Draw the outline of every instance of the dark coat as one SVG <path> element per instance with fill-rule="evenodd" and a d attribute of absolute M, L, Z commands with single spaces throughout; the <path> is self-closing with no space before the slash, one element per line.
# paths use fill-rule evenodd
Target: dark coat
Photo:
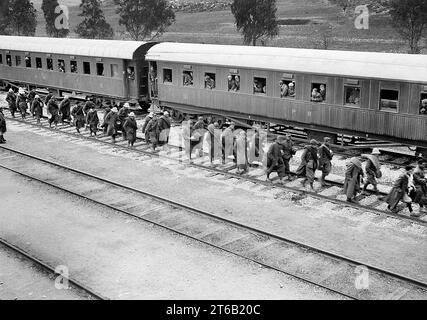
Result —
<path fill-rule="evenodd" d="M 289 160 L 293 157 L 294 153 L 293 146 L 293 142 L 290 138 L 289 140 L 286 140 L 282 143 L 283 159 L 288 160 Z"/>
<path fill-rule="evenodd" d="M 61 101 L 61 102 L 59 106 L 59 111 L 63 116 L 63 118 L 68 118 L 70 116 L 71 104 L 70 100 L 68 99 Z"/>
<path fill-rule="evenodd" d="M 282 149 L 282 145 L 276 142 L 270 146 L 270 147 L 267 154 L 267 168 L 279 166 L 284 164 L 281 151 Z"/>
<path fill-rule="evenodd" d="M 131 142 L 135 142 L 136 140 L 137 123 L 135 119 L 130 117 L 128 117 L 125 121 L 123 125 L 123 129 L 125 130 L 127 139 Z"/>
<path fill-rule="evenodd" d="M 151 117 L 147 115 L 144 119 L 143 121 L 142 128 L 142 133 L 144 133 L 145 135 L 146 128 L 149 122 L 151 121 L 152 117 Z"/>
<path fill-rule="evenodd" d="M 345 179 L 343 191 L 346 195 L 348 199 L 352 198 L 360 191 L 360 187 L 361 179 L 363 176 L 363 171 L 362 166 L 360 161 L 354 158 L 353 158 L 347 166 L 347 168 L 345 174 Z"/>
<path fill-rule="evenodd" d="M 43 107 L 42 102 L 38 99 L 34 99 L 32 103 L 32 107 L 31 108 L 36 116 L 40 116 L 41 117 L 43 113 Z"/>
<path fill-rule="evenodd" d="M 119 120 L 121 123 L 123 125 L 127 118 L 130 112 L 131 111 L 127 108 L 124 107 L 122 108 L 118 111 L 118 116 Z"/>
<path fill-rule="evenodd" d="M 47 107 L 48 103 L 53 96 L 52 92 L 51 94 L 50 92 L 45 98 L 44 102 Z"/>
<path fill-rule="evenodd" d="M 56 100 L 51 99 L 48 103 L 47 108 L 49 113 L 53 116 L 57 116 L 59 113 L 59 107 L 56 101 Z"/>
<path fill-rule="evenodd" d="M 158 123 L 159 131 L 159 141 L 164 143 L 168 142 L 169 138 L 170 129 L 171 125 L 171 121 L 169 117 L 163 116 L 162 115 L 159 119 Z"/>
<path fill-rule="evenodd" d="M 427 192 L 427 180 L 426 180 L 424 171 L 418 168 L 414 171 L 413 178 L 413 183 L 415 187 L 415 191 L 413 194 L 413 201 L 420 204 L 425 205 L 427 201 L 426 202 Z"/>
<path fill-rule="evenodd" d="M 317 149 L 316 147 L 311 145 L 307 145 L 304 149 L 303 153 L 301 157 L 301 161 L 300 165 L 295 173 L 299 176 L 306 176 L 306 174 L 307 168 L 315 171 L 318 167 L 318 160 Z"/>
<path fill-rule="evenodd" d="M 6 101 L 7 101 L 9 105 L 9 109 L 14 110 L 16 110 L 16 100 L 17 98 L 15 93 L 8 92 L 7 96 L 6 97 Z"/>
<path fill-rule="evenodd" d="M 392 210 L 396 207 L 400 200 L 402 200 L 405 194 L 407 194 L 408 190 L 409 179 L 409 175 L 405 172 L 394 182 L 393 187 L 390 192 L 386 197 L 385 200 L 389 205 Z"/>
<path fill-rule="evenodd" d="M 6 121 L 2 112 L 0 110 L 0 133 L 4 134 L 7 130 Z"/>
<path fill-rule="evenodd" d="M 25 95 L 18 94 L 16 101 L 16 104 L 19 109 L 21 112 L 25 112 L 26 111 L 28 107 L 27 103 L 27 99 Z"/>
<path fill-rule="evenodd" d="M 94 103 L 91 101 L 87 101 L 84 106 L 83 109 L 84 114 L 86 114 L 90 111 L 91 107 L 95 108 L 96 107 Z"/>
<path fill-rule="evenodd" d="M 31 90 L 28 95 L 28 100 L 30 103 L 31 105 L 32 103 L 35 98 L 36 94 L 35 90 Z"/>
<path fill-rule="evenodd" d="M 96 110 L 92 111 L 88 111 L 90 112 L 87 114 L 87 123 L 90 127 L 92 131 L 96 131 L 97 128 L 99 123 L 99 118 Z"/>
<path fill-rule="evenodd" d="M 148 132 L 151 142 L 155 142 L 158 141 L 160 130 L 159 132 L 158 119 L 159 118 L 153 117 L 153 119 L 151 119 L 147 125 L 146 130 L 146 132 Z"/>
<path fill-rule="evenodd" d="M 110 111 L 107 115 L 105 119 L 105 121 L 107 124 L 107 135 L 111 136 L 117 134 L 117 128 L 116 128 L 118 120 L 118 114 L 112 111 Z"/>
<path fill-rule="evenodd" d="M 319 165 L 322 166 L 323 164 L 331 162 L 331 161 L 333 157 L 332 153 L 330 149 L 327 145 L 323 144 L 319 147 L 318 153 L 319 155 Z"/>
<path fill-rule="evenodd" d="M 83 107 L 80 103 L 79 105 L 74 106 L 71 113 L 74 119 L 74 123 L 77 128 L 81 128 L 84 127 L 85 123 L 85 117 L 83 111 Z"/>

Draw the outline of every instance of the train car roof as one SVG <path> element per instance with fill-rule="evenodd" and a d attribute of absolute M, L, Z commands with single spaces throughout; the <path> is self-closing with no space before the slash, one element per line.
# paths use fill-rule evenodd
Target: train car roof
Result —
<path fill-rule="evenodd" d="M 54 54 L 97 57 L 124 59 L 131 60 L 135 58 L 139 49 L 144 46 L 148 42 L 134 41 L 100 40 L 87 39 L 65 38 L 33 37 L 7 36 L 0 36 L 0 50 L 8 50 L 28 52 L 36 52 Z M 138 58 L 143 58 L 143 54 L 142 56 Z"/>
<path fill-rule="evenodd" d="M 221 45 L 181 43 L 170 43 L 166 42 L 155 45 L 148 51 L 146 56 L 147 60 L 192 64 L 223 66 L 233 68 L 243 68 L 325 75 L 362 78 L 405 81 L 427 83 L 427 55 L 418 55 L 368 52 L 343 51 L 264 47 Z"/>

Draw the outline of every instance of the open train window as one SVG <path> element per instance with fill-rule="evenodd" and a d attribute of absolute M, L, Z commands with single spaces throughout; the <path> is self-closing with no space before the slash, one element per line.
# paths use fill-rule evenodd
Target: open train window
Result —
<path fill-rule="evenodd" d="M 31 57 L 26 56 L 25 59 L 25 63 L 27 68 L 31 68 L 32 66 L 32 61 Z"/>
<path fill-rule="evenodd" d="M 61 72 L 65 73 L 66 72 L 65 67 L 65 61 L 61 59 L 59 59 L 58 62 L 58 71 Z"/>
<path fill-rule="evenodd" d="M 3 64 L 3 56 L 0 52 L 0 64 Z"/>
<path fill-rule="evenodd" d="M 184 72 L 183 70 L 183 85 L 186 86 L 193 86 L 193 73 L 194 72 L 185 70 Z"/>
<path fill-rule="evenodd" d="M 97 75 L 100 76 L 104 76 L 104 64 L 102 63 L 97 63 L 96 65 Z"/>
<path fill-rule="evenodd" d="M 36 57 L 36 68 L 38 69 L 42 69 L 42 59 L 40 57 Z"/>
<path fill-rule="evenodd" d="M 427 115 L 427 92 L 422 92 L 421 94 L 420 105 L 420 109 L 419 113 L 422 115 Z"/>
<path fill-rule="evenodd" d="M 111 64 L 111 77 L 118 77 L 119 73 L 118 75 L 118 64 Z"/>
<path fill-rule="evenodd" d="M 231 75 L 231 74 L 227 76 L 228 82 L 228 91 L 235 92 L 239 91 L 240 89 L 240 79 L 239 75 Z"/>
<path fill-rule="evenodd" d="M 83 70 L 84 74 L 90 75 L 91 73 L 90 62 L 83 62 Z"/>
<path fill-rule="evenodd" d="M 344 86 L 345 100 L 345 105 L 352 106 L 360 106 L 360 104 L 361 90 L 359 86 L 354 86 L 346 85 Z"/>
<path fill-rule="evenodd" d="M 280 97 L 283 98 L 295 98 L 295 88 L 296 90 L 295 82 L 292 80 L 281 78 L 283 79 L 279 82 L 280 92 Z"/>
<path fill-rule="evenodd" d="M 204 77 L 205 87 L 207 89 L 214 89 L 216 84 L 215 83 L 216 77 L 215 73 L 205 73 L 205 79 Z"/>
<path fill-rule="evenodd" d="M 47 63 L 47 69 L 49 70 L 53 70 L 53 60 L 52 58 L 48 58 L 46 59 Z"/>
<path fill-rule="evenodd" d="M 313 102 L 324 102 L 326 99 L 326 84 L 322 83 L 312 83 L 311 100 Z"/>
<path fill-rule="evenodd" d="M 166 83 L 171 83 L 172 81 L 172 69 L 163 69 L 163 82 Z"/>
<path fill-rule="evenodd" d="M 21 56 L 15 56 L 15 58 L 16 66 L 20 66 L 22 62 Z"/>
<path fill-rule="evenodd" d="M 266 94 L 266 78 L 258 77 L 254 77 L 253 84 L 253 93 L 256 94 Z"/>
<path fill-rule="evenodd" d="M 6 64 L 11 67 L 12 65 L 12 60 L 11 55 L 6 55 Z"/>
<path fill-rule="evenodd" d="M 380 94 L 380 110 L 387 111 L 397 111 L 399 102 L 399 91 L 397 90 L 381 89 Z"/>
<path fill-rule="evenodd" d="M 70 69 L 71 73 L 78 73 L 78 68 L 77 61 L 71 60 L 70 63 Z"/>

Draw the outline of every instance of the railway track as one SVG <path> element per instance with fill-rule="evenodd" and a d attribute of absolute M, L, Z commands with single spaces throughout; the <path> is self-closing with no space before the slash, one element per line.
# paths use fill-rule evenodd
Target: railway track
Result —
<path fill-rule="evenodd" d="M 7 248 L 13 252 L 17 256 L 25 258 L 28 261 L 32 263 L 32 265 L 36 266 L 40 268 L 44 271 L 52 278 L 59 275 L 58 274 L 54 267 L 50 266 L 48 263 L 44 262 L 31 254 L 2 238 L 0 238 L 0 245 Z M 86 297 L 90 300 L 106 300 L 107 298 L 84 285 L 71 277 L 68 277 L 68 282 L 72 289 L 80 293 L 78 294 Z"/>
<path fill-rule="evenodd" d="M 184 151 L 174 146 L 170 146 L 170 151 L 168 154 L 161 152 L 152 152 L 142 139 L 138 139 L 132 150 L 127 147 L 127 141 L 119 141 L 115 144 L 111 144 L 110 137 L 101 134 L 96 138 L 90 137 L 88 130 L 79 134 L 69 124 L 58 125 L 58 130 L 49 127 L 46 119 L 42 119 L 41 125 L 37 125 L 35 119 L 29 118 L 25 120 L 11 117 L 9 112 L 6 108 L 5 113 L 6 118 L 25 125 L 30 125 L 33 130 L 47 130 L 52 132 L 61 133 L 77 139 L 84 139 L 95 144 L 100 143 L 132 153 L 135 152 L 141 154 L 141 160 L 153 158 L 159 158 L 179 162 L 185 162 L 186 165 L 206 171 L 206 176 L 211 177 L 220 175 L 227 179 L 235 179 L 239 182 L 249 182 L 254 184 L 263 185 L 267 188 L 276 188 L 294 193 L 293 200 L 300 201 L 307 198 L 313 198 L 331 202 L 342 207 L 351 207 L 361 210 L 391 217 L 422 225 L 427 226 L 426 212 L 419 217 L 412 217 L 405 211 L 406 207 L 403 203 L 397 208 L 396 212 L 390 212 L 386 209 L 388 205 L 370 191 L 365 195 L 361 194 L 356 199 L 358 203 L 350 203 L 346 202 L 346 198 L 341 193 L 343 184 L 339 182 L 327 180 L 327 186 L 319 188 L 315 191 L 309 191 L 302 187 L 299 179 L 279 184 L 277 178 L 273 178 L 273 183 L 265 181 L 265 173 L 262 168 L 252 169 L 246 174 L 242 175 L 236 174 L 236 167 L 233 162 L 229 162 L 224 165 L 220 164 L 211 167 L 207 156 L 194 159 L 192 163 L 189 163 Z"/>
<path fill-rule="evenodd" d="M 331 251 L 327 251 L 290 239 L 271 234 L 212 214 L 160 196 L 139 190 L 63 165 L 3 146 L 0 146 L 0 167 L 43 184 L 103 206 L 132 217 L 161 227 L 181 235 L 232 254 L 339 294 L 351 299 L 427 299 L 427 283 L 349 258 Z M 362 267 L 368 270 L 369 285 L 357 285 L 357 273 Z"/>

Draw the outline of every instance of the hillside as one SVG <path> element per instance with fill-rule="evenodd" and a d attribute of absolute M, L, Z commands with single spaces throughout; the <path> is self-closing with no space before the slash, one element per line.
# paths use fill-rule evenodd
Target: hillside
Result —
<path fill-rule="evenodd" d="M 326 0 L 277 0 L 280 25 L 280 33 L 278 37 L 268 43 L 268 45 L 277 46 L 312 48 L 324 48 L 326 44 L 328 49 L 395 52 L 407 52 L 406 45 L 389 25 L 388 18 L 381 6 L 371 7 L 370 25 L 368 30 L 359 30 L 354 27 L 354 8 L 348 9 L 346 13 L 330 1 Z M 159 40 L 168 41 L 232 44 L 242 44 L 242 37 L 236 30 L 233 17 L 227 4 L 232 0 L 170 0 L 176 10 L 176 21 Z M 118 21 L 113 0 L 105 0 L 103 8 L 107 21 L 111 24 L 116 32 L 116 38 L 127 38 L 123 33 L 123 28 L 118 25 Z M 72 31 L 80 20 L 78 4 L 81 0 L 60 0 L 60 3 L 70 5 L 70 23 Z M 39 10 L 37 35 L 45 36 L 43 14 Z M 40 7 L 42 0 L 34 0 L 35 5 Z M 364 0 L 365 4 L 370 0 Z M 77 36 L 72 32 L 71 36 Z M 352 3 L 357 4 L 357 0 Z"/>

